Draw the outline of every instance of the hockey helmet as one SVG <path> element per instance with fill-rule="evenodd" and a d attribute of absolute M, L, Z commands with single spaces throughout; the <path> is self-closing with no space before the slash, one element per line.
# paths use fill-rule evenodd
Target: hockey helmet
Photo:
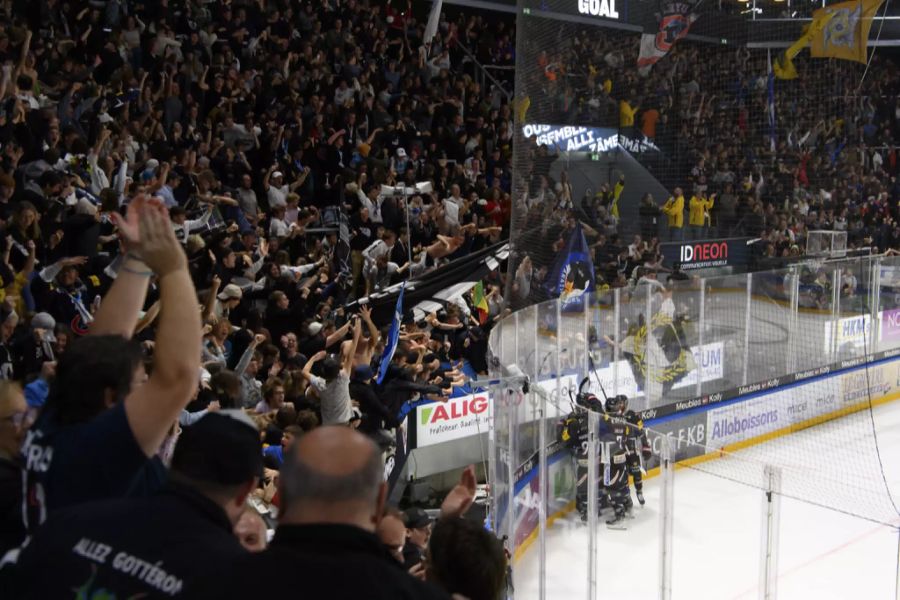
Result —
<path fill-rule="evenodd" d="M 588 393 L 583 394 L 579 394 L 576 400 L 576 404 L 581 407 L 590 410 L 598 411 L 602 409 L 602 403 L 594 394 Z"/>

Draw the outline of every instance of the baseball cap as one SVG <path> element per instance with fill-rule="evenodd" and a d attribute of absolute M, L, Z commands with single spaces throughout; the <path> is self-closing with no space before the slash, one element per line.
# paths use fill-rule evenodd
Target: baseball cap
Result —
<path fill-rule="evenodd" d="M 407 528 L 412 529 L 422 528 L 432 523 L 433 520 L 423 508 L 415 507 L 406 510 L 404 513 L 404 522 Z"/>
<path fill-rule="evenodd" d="M 243 293 L 240 287 L 234 284 L 229 284 L 224 287 L 222 292 L 218 295 L 218 299 L 222 301 L 226 301 L 232 299 L 241 299 L 243 294 Z"/>
<path fill-rule="evenodd" d="M 402 158 L 406 158 L 407 156 L 406 150 L 401 147 L 397 149 L 396 153 L 398 157 Z"/>
<path fill-rule="evenodd" d="M 224 410 L 214 413 L 208 413 L 194 424 L 184 428 L 173 451 L 171 470 L 198 481 L 223 485 L 235 485 L 247 482 L 254 477 L 261 477 L 263 473 L 263 458 L 259 433 L 252 420 L 240 410 Z"/>
<path fill-rule="evenodd" d="M 310 323 L 308 327 L 308 331 L 309 335 L 314 336 L 318 334 L 321 330 L 323 326 L 321 322 L 315 321 Z"/>
<path fill-rule="evenodd" d="M 281 177 L 283 177 L 283 173 L 279 171 L 275 171 L 274 173 L 273 171 L 272 177 L 273 179 Z"/>
<path fill-rule="evenodd" d="M 157 159 L 152 158 L 147 160 L 145 164 L 145 170 L 154 171 L 158 168 L 160 163 Z"/>

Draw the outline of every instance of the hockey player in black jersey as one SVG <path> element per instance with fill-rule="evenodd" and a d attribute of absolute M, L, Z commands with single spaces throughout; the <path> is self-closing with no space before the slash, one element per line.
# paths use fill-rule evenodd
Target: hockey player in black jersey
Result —
<path fill-rule="evenodd" d="M 642 480 L 643 472 L 643 462 L 648 460 L 652 456 L 651 447 L 646 434 L 640 414 L 628 409 L 628 398 L 624 395 L 615 396 L 616 413 L 622 416 L 630 426 L 629 431 L 625 438 L 625 448 L 627 455 L 627 461 L 628 471 L 633 481 L 637 500 L 642 507 L 645 503 Z"/>
<path fill-rule="evenodd" d="M 576 461 L 576 507 L 583 521 L 587 520 L 589 438 L 589 426 L 588 415 L 591 410 L 602 412 L 602 404 L 595 396 L 588 394 L 584 395 L 579 394 L 574 410 L 563 420 L 560 432 L 560 440 L 572 453 Z M 601 508 L 605 504 L 602 492 L 600 498 Z"/>
<path fill-rule="evenodd" d="M 602 458 L 603 476 L 602 483 L 604 492 L 608 497 L 614 512 L 613 516 L 605 522 L 610 529 L 624 529 L 624 519 L 630 518 L 633 505 L 628 482 L 627 454 L 623 442 L 623 438 L 608 431 L 601 440 L 602 446 L 601 454 Z"/>

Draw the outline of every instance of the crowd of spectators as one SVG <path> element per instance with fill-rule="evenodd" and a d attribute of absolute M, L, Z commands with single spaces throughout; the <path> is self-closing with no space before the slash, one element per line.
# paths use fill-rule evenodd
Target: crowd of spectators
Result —
<path fill-rule="evenodd" d="M 574 190 L 564 170 L 554 178 L 550 167 L 561 154 L 531 138 L 516 156 L 513 237 L 523 237 L 528 260 L 518 264 L 514 303 L 539 300 L 545 291 L 537 283 L 550 267 L 556 254 L 542 249 L 562 247 L 577 218 L 584 223 L 601 286 L 621 287 L 659 265 L 658 243 L 743 236 L 761 240 L 754 247 L 754 258 L 793 260 L 805 255 L 807 232 L 819 230 L 847 232 L 847 248 L 870 248 L 873 253 L 897 250 L 900 239 L 897 138 L 900 134 L 900 72 L 894 54 L 877 52 L 869 66 L 843 61 L 798 57 L 799 78 L 775 82 L 775 130 L 770 129 L 768 118 L 768 72 L 766 51 L 682 41 L 645 77 L 635 69 L 640 36 L 612 29 L 595 36 L 596 30 L 562 23 L 552 43 L 527 47 L 531 68 L 520 74 L 528 94 L 519 107 L 527 122 L 615 128 L 623 137 L 651 142 L 654 147 L 634 155 L 670 192 L 659 198 L 640 190 L 639 222 L 620 222 L 615 173 L 589 190 Z M 773 268 L 777 261 L 760 260 L 757 267 Z M 623 181 L 626 186 L 641 186 L 641 182 Z M 666 263 L 665 271 L 679 266 Z"/>
<path fill-rule="evenodd" d="M 740 74 L 734 89 L 711 84 L 698 47 L 680 43 L 668 69 L 641 80 L 632 67 L 637 44 L 578 35 L 563 56 L 545 58 L 547 94 L 563 99 L 567 119 L 616 120 L 623 129 L 636 126 L 671 157 L 671 169 L 690 200 L 645 198 L 643 237 L 624 238 L 615 205 L 625 181 L 579 200 L 566 177 L 551 179 L 549 149 L 522 145 L 524 193 L 513 198 L 513 103 L 501 85 L 481 86 L 474 62 L 509 67 L 515 56 L 512 22 L 478 17 L 444 18 L 434 39 L 423 41 L 424 23 L 408 3 L 98 0 L 87 3 L 13 0 L 0 5 L 0 256 L 0 555 L 0 580 L 23 597 L 54 597 L 62 592 L 167 595 L 287 592 L 293 571 L 316 593 L 316 581 L 340 582 L 347 597 L 426 597 L 496 598 L 504 582 L 505 560 L 499 540 L 461 516 L 471 504 L 475 481 L 469 469 L 448 497 L 438 521 L 415 507 L 402 514 L 386 505 L 382 458 L 405 409 L 414 401 L 444 401 L 470 372 L 486 372 L 485 344 L 490 327 L 506 313 L 505 288 L 519 301 L 539 297 L 552 252 L 538 252 L 517 265 L 509 286 L 497 270 L 483 281 L 485 311 L 476 311 L 471 294 L 424 318 L 405 315 L 399 344 L 382 382 L 374 383 L 390 322 L 375 322 L 365 302 L 351 312 L 348 303 L 505 240 L 514 210 L 533 225 L 535 247 L 560 251 L 582 215 L 602 285 L 616 286 L 671 267 L 659 259 L 661 206 L 676 229 L 679 201 L 695 236 L 747 233 L 790 253 L 808 228 L 846 228 L 853 243 L 897 247 L 894 148 L 870 150 L 897 137 L 896 68 L 880 59 L 851 103 L 823 98 L 823 114 L 779 98 L 778 162 L 772 161 L 755 112 L 763 96 L 759 56 L 722 49 L 721 75 Z M 843 94 L 854 81 L 851 70 L 835 64 L 828 78 L 807 67 L 798 83 L 837 81 Z M 405 196 L 383 193 L 383 186 L 407 188 L 425 180 L 433 191 Z M 358 557 L 359 576 L 346 578 L 345 555 Z M 582 84 L 567 76 L 587 65 Z"/>
<path fill-rule="evenodd" d="M 277 524 L 278 531 L 263 561 L 280 573 L 282 560 L 307 564 L 307 580 L 329 581 L 329 597 L 498 597 L 506 576 L 502 544 L 478 524 L 459 518 L 474 497 L 474 472 L 467 471 L 448 517 L 386 508 L 385 462 L 405 405 L 414 400 L 444 401 L 465 380 L 464 365 L 485 372 L 484 344 L 491 324 L 503 315 L 500 274 L 494 270 L 483 283 L 487 313 L 473 311 L 470 294 L 423 318 L 406 311 L 400 341 L 382 383 L 374 383 L 390 322 L 375 323 L 365 301 L 351 312 L 347 304 L 501 241 L 510 215 L 512 111 L 502 88 L 482 89 L 471 75 L 471 58 L 458 45 L 464 37 L 479 55 L 507 65 L 512 60 L 511 31 L 496 32 L 478 18 L 445 21 L 429 44 L 410 4 L 270 2 L 109 2 L 9 2 L 0 7 L 0 219 L 3 229 L 0 303 L 0 555 L 6 554 L 0 576 L 16 598 L 85 595 L 196 596 L 213 588 L 195 581 L 234 562 L 229 592 L 240 582 L 261 590 L 255 577 L 237 577 L 249 551 L 263 551 Z M 428 180 L 432 192 L 400 197 L 382 193 L 382 186 L 407 187 Z M 355 555 L 361 577 L 346 579 L 346 556 Z M 484 549 L 479 564 L 461 556 L 474 544 Z M 272 572 L 269 585 L 295 585 Z M 330 585 L 344 579 L 344 593 Z"/>

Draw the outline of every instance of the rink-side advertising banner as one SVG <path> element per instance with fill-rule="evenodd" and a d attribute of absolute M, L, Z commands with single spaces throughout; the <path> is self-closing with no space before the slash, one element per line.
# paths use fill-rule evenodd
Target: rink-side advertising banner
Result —
<path fill-rule="evenodd" d="M 877 312 L 874 321 L 868 313 L 840 318 L 835 321 L 825 321 L 824 327 L 823 350 L 827 356 L 846 354 L 859 354 L 865 351 L 870 345 L 874 338 L 885 345 L 895 345 L 900 339 L 900 308 Z"/>
<path fill-rule="evenodd" d="M 705 413 L 696 413 L 671 419 L 647 431 L 647 435 L 652 451 L 652 456 L 642 464 L 646 470 L 659 466 L 659 457 L 662 451 L 663 437 L 668 438 L 673 458 L 675 462 L 705 454 L 707 439 L 707 421 Z"/>
<path fill-rule="evenodd" d="M 489 428 L 489 409 L 494 398 L 486 391 L 452 398 L 445 402 L 425 404 L 416 407 L 416 430 L 415 447 L 424 447 L 487 433 Z M 715 342 L 691 349 L 694 361 L 698 366 L 674 385 L 673 390 L 695 386 L 699 378 L 705 383 L 721 379 L 724 375 L 723 357 L 725 348 L 722 342 Z M 639 387 L 627 360 L 622 359 L 617 365 L 613 364 L 597 369 L 589 380 L 587 389 L 602 397 L 598 380 L 605 390 L 615 390 L 632 398 L 640 397 L 644 393 Z M 570 396 L 577 394 L 579 382 L 575 375 L 566 375 L 560 378 L 550 378 L 537 383 L 549 400 L 548 417 L 562 417 L 568 413 Z M 538 397 L 514 394 L 503 398 L 501 402 L 514 404 L 519 414 L 517 422 L 523 424 L 534 421 L 539 413 L 540 407 L 533 403 Z"/>
<path fill-rule="evenodd" d="M 873 353 L 860 357 L 840 360 L 833 363 L 812 369 L 735 387 L 642 411 L 641 415 L 645 422 L 671 417 L 682 412 L 700 410 L 727 403 L 732 404 L 739 402 L 742 396 L 756 395 L 800 382 L 821 378 L 831 375 L 838 376 L 849 373 L 858 373 L 862 378 L 869 377 L 871 388 L 862 390 L 868 395 L 869 390 L 873 399 L 893 393 L 895 389 L 887 386 L 889 378 L 877 379 L 882 375 L 875 375 L 882 366 L 881 362 L 900 356 L 900 348 Z M 900 364 L 893 361 L 883 363 L 889 365 Z M 868 370 L 858 368 L 869 363 Z M 900 383 L 896 389 L 900 390 Z"/>
<path fill-rule="evenodd" d="M 880 312 L 880 322 L 881 326 L 880 335 L 880 340 L 884 342 L 895 342 L 900 340 L 900 309 L 892 309 Z"/>
<path fill-rule="evenodd" d="M 519 549 L 538 526 L 540 510 L 540 475 L 538 467 L 539 456 L 536 452 L 516 468 L 514 477 L 515 527 L 515 548 Z M 547 449 L 548 498 L 547 515 L 551 517 L 565 508 L 569 501 L 575 497 L 576 482 L 574 465 L 570 453 L 557 442 L 553 442 Z"/>
<path fill-rule="evenodd" d="M 537 145 L 546 145 L 552 150 L 563 152 L 589 152 L 594 153 L 607 152 L 621 148 L 633 154 L 659 152 L 659 148 L 650 140 L 641 134 L 626 135 L 613 128 L 600 128 L 570 125 L 534 124 L 523 125 L 522 131 L 525 138 L 535 137 Z"/>
<path fill-rule="evenodd" d="M 679 264 L 683 270 L 731 266 L 740 268 L 748 265 L 750 257 L 750 250 L 747 244 L 752 238 L 731 238 L 719 240 L 691 241 L 660 244 L 660 251 L 665 260 L 665 264 L 672 265 Z"/>

